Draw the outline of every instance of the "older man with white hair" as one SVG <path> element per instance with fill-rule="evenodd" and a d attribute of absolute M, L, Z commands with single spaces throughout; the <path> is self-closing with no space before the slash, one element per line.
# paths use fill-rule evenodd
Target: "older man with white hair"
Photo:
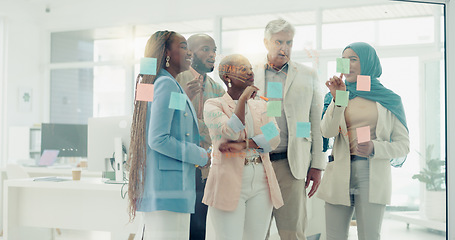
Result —
<path fill-rule="evenodd" d="M 262 62 L 254 67 L 256 85 L 260 90 L 257 94 L 267 96 L 270 101 L 281 101 L 281 115 L 276 117 L 280 132 L 281 141 L 278 147 L 270 153 L 270 158 L 278 180 L 284 201 L 284 206 L 278 209 L 274 209 L 273 213 L 281 240 L 305 240 L 305 229 L 307 225 L 306 200 L 307 196 L 305 189 L 312 184 L 308 197 L 312 197 L 317 190 L 321 179 L 321 172 L 325 167 L 326 163 L 322 151 L 322 138 L 320 128 L 322 105 L 322 97 L 316 71 L 311 68 L 290 60 L 295 28 L 288 22 L 282 19 L 278 19 L 269 22 L 265 29 L 264 44 L 268 51 L 267 58 Z M 300 126 L 310 126 L 306 130 Z"/>

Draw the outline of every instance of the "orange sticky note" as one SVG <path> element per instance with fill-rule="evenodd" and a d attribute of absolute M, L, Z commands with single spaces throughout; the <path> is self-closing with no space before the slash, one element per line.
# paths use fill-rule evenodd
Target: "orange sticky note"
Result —
<path fill-rule="evenodd" d="M 146 84 L 140 83 L 137 85 L 136 94 L 136 101 L 146 101 L 151 102 L 153 101 L 154 89 L 154 85 L 152 84 Z"/>
<path fill-rule="evenodd" d="M 370 91 L 371 87 L 371 80 L 370 76 L 360 75 L 358 75 L 357 78 L 357 91 Z"/>
<path fill-rule="evenodd" d="M 366 127 L 361 127 L 356 129 L 358 143 L 361 143 L 370 141 L 370 126 L 364 126 Z"/>

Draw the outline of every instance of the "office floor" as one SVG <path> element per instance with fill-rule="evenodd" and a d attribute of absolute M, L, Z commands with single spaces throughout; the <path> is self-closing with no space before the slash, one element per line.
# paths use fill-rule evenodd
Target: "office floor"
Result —
<path fill-rule="evenodd" d="M 406 223 L 393 220 L 389 219 L 384 219 L 382 231 L 382 239 L 392 240 L 396 239 L 397 240 L 445 240 L 445 234 L 441 234 L 441 232 L 432 231 L 420 226 L 414 225 L 410 225 L 408 230 Z M 55 240 L 106 240 L 110 239 L 110 234 L 105 232 L 89 232 L 69 230 L 61 229 L 61 236 L 54 232 Z M 357 240 L 357 236 L 356 227 L 352 226 L 350 230 L 349 240 Z M 279 240 L 277 233 L 276 233 L 271 236 L 270 240 Z M 44 240 L 52 239 L 51 235 L 49 233 L 49 238 Z M 44 231 L 51 232 L 48 230 L 43 230 Z M 4 240 L 1 236 L 0 240 Z"/>

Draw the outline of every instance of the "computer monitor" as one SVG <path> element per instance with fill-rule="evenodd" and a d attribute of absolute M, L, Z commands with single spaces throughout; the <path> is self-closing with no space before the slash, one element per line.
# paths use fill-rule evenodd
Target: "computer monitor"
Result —
<path fill-rule="evenodd" d="M 123 153 L 125 156 L 129 149 L 130 137 L 130 131 L 132 119 L 132 116 L 120 116 L 116 117 L 88 118 L 88 156 L 87 158 L 89 171 L 113 171 L 110 165 L 106 165 L 106 158 L 114 158 L 114 152 L 116 152 L 116 144 L 115 146 L 116 139 L 120 138 L 123 146 Z"/>
<path fill-rule="evenodd" d="M 87 125 L 81 124 L 66 124 L 46 123 L 42 123 L 41 128 L 41 154 L 43 154 L 44 150 L 59 150 L 58 157 L 87 157 Z"/>

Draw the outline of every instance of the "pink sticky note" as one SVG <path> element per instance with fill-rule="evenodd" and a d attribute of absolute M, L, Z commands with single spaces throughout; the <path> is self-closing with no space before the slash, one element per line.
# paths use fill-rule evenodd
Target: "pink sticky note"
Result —
<path fill-rule="evenodd" d="M 148 101 L 152 102 L 153 100 L 154 89 L 154 85 L 152 84 L 146 84 L 140 83 L 137 85 L 136 94 L 136 101 Z"/>
<path fill-rule="evenodd" d="M 356 129 L 358 143 L 361 143 L 370 141 L 370 126 L 364 126 L 366 127 L 361 127 Z"/>
<path fill-rule="evenodd" d="M 371 87 L 371 80 L 370 76 L 360 75 L 358 75 L 357 78 L 357 91 L 370 91 Z"/>

